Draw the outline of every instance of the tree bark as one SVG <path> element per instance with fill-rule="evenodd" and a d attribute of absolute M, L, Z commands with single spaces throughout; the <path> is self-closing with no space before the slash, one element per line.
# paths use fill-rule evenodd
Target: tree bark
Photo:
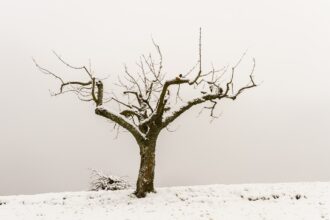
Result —
<path fill-rule="evenodd" d="M 139 198 L 145 197 L 147 193 L 154 192 L 155 192 L 154 187 L 154 181 L 155 159 L 155 150 L 156 144 L 154 143 L 142 143 L 144 144 L 139 144 L 140 146 L 140 155 L 141 159 L 140 163 L 140 167 L 137 181 L 135 195 Z"/>

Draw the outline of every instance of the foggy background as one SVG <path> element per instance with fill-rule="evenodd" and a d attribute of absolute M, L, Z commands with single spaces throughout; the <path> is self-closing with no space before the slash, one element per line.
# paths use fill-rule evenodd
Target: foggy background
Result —
<path fill-rule="evenodd" d="M 81 102 L 73 95 L 51 97 L 48 91 L 58 89 L 58 82 L 51 77 L 40 73 L 33 64 L 31 57 L 37 59 L 38 63 L 52 70 L 60 72 L 65 69 L 50 50 L 55 50 L 73 65 L 87 65 L 90 58 L 94 72 L 102 76 L 110 73 L 110 80 L 123 73 L 123 62 L 132 69 L 142 53 L 154 52 L 151 36 L 155 39 L 162 49 L 166 71 L 170 74 L 185 73 L 196 63 L 198 47 L 198 28 L 203 27 L 203 67 L 206 71 L 212 62 L 217 67 L 235 63 L 247 48 L 248 54 L 236 76 L 247 77 L 252 57 L 256 58 L 255 80 L 261 86 L 248 91 L 233 102 L 222 102 L 217 109 L 217 113 L 222 113 L 221 117 L 210 124 L 207 114 L 197 117 L 200 107 L 180 117 L 172 128 L 178 128 L 175 133 L 162 132 L 157 147 L 156 170 L 156 186 L 194 185 L 220 183 L 229 184 L 263 182 L 330 181 L 330 151 L 330 94 L 329 90 L 330 74 L 329 52 L 330 48 L 330 2 L 326 0 L 304 1 L 285 0 L 271 1 L 260 0 L 188 1 L 100 1 L 65 0 L 49 1 L 40 0 L 22 1 L 15 0 L 7 1 L 1 0 L 0 5 L 0 106 L 0 195 L 84 190 L 88 188 L 90 169 L 94 168 L 126 177 L 135 185 L 139 164 L 138 146 L 130 135 L 121 132 L 117 140 L 111 126 L 105 119 L 95 115 L 93 105 Z M 72 75 L 81 73 L 66 71 Z"/>

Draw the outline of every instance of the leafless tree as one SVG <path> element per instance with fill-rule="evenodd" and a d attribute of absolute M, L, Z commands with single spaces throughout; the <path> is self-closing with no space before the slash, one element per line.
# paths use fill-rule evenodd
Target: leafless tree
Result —
<path fill-rule="evenodd" d="M 117 90 L 122 92 L 118 97 L 114 92 L 104 91 L 104 79 L 97 78 L 89 67 L 83 66 L 76 67 L 65 61 L 61 56 L 54 52 L 55 56 L 65 65 L 70 69 L 79 70 L 86 75 L 88 80 L 84 81 L 79 79 L 72 81 L 66 81 L 56 73 L 49 70 L 41 66 L 34 60 L 35 64 L 40 71 L 53 77 L 60 82 L 60 86 L 59 91 L 52 94 L 55 96 L 70 92 L 76 94 L 80 100 L 95 103 L 95 113 L 113 122 L 115 127 L 126 130 L 131 133 L 137 142 L 140 149 L 140 155 L 141 159 L 139 173 L 136 186 L 135 195 L 140 198 L 145 197 L 147 193 L 154 192 L 155 151 L 158 136 L 163 129 L 168 129 L 169 125 L 181 115 L 190 109 L 195 106 L 200 106 L 205 110 L 209 110 L 211 118 L 216 118 L 215 109 L 220 100 L 225 99 L 235 100 L 243 92 L 256 86 L 253 76 L 255 65 L 255 60 L 253 59 L 252 67 L 247 84 L 234 89 L 234 82 L 235 72 L 244 57 L 245 52 L 236 64 L 231 67 L 226 67 L 219 69 L 212 68 L 208 71 L 204 72 L 202 69 L 202 54 L 201 31 L 200 29 L 199 38 L 199 44 L 198 59 L 196 65 L 187 72 L 179 74 L 173 78 L 167 78 L 163 70 L 163 56 L 159 46 L 153 40 L 153 43 L 158 55 L 156 62 L 151 54 L 141 56 L 137 64 L 139 71 L 133 73 L 125 66 L 124 70 L 125 72 L 124 77 L 118 77 L 118 81 L 115 85 L 119 86 Z M 119 111 L 112 109 L 115 103 Z M 188 98 L 193 93 L 197 95 L 192 98 Z"/>

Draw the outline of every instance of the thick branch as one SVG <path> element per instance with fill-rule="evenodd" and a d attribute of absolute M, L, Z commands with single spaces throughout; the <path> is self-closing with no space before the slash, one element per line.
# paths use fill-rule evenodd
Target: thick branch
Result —
<path fill-rule="evenodd" d="M 138 128 L 123 117 L 122 116 L 107 110 L 101 106 L 100 106 L 95 109 L 95 113 L 98 115 L 102 116 L 118 124 L 122 127 L 129 131 L 136 139 L 137 140 L 141 140 L 145 139 L 144 134 L 140 132 Z"/>
<path fill-rule="evenodd" d="M 165 82 L 165 83 L 162 89 L 162 91 L 160 95 L 156 111 L 156 114 L 160 114 L 163 109 L 165 104 L 164 100 L 168 89 L 171 85 L 178 85 L 182 84 L 187 83 L 190 81 L 186 79 L 182 79 L 178 77 L 176 78 Z"/>
<path fill-rule="evenodd" d="M 94 101 L 96 102 L 96 106 L 99 106 L 103 104 L 103 84 L 101 80 L 97 80 L 96 82 L 97 92 L 97 99 Z M 94 94 L 93 97 L 94 99 Z"/>
<path fill-rule="evenodd" d="M 185 105 L 183 106 L 178 110 L 172 113 L 172 115 L 165 118 L 162 124 L 162 127 L 166 127 L 183 113 L 188 110 L 192 107 L 199 104 L 209 101 L 219 99 L 226 97 L 220 94 L 208 94 L 203 96 L 202 97 L 196 98 L 190 101 Z"/>
<path fill-rule="evenodd" d="M 156 118 L 160 118 L 162 115 L 164 111 L 164 108 L 166 104 L 165 97 L 169 87 L 172 85 L 178 85 L 186 83 L 189 83 L 189 80 L 185 79 L 182 79 L 178 77 L 177 78 L 170 80 L 169 80 L 165 82 L 160 95 L 155 112 L 147 119 L 141 123 L 141 125 L 145 125 L 156 120 Z"/>
<path fill-rule="evenodd" d="M 60 93 L 62 93 L 65 86 L 72 85 L 79 85 L 84 86 L 91 85 L 92 83 L 91 81 L 87 82 L 71 81 L 65 83 L 64 84 L 63 82 L 60 88 Z"/>

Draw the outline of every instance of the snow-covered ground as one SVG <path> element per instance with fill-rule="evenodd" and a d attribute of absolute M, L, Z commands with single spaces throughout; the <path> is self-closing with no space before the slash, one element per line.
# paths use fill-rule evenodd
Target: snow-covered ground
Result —
<path fill-rule="evenodd" d="M 118 220 L 141 219 L 160 220 L 185 219 L 189 220 L 202 219 L 212 220 L 223 219 L 229 220 L 242 219 L 266 219 L 283 220 L 306 219 L 310 220 L 323 219 L 330 219 L 330 183 L 288 183 L 284 184 L 256 184 L 234 185 L 215 185 L 184 187 L 158 188 L 156 194 L 149 194 L 145 199 L 138 199 L 131 195 L 132 190 L 97 192 L 72 192 L 17 196 L 0 196 L 0 220 L 20 219 L 37 220 L 41 219 L 92 220 Z"/>

